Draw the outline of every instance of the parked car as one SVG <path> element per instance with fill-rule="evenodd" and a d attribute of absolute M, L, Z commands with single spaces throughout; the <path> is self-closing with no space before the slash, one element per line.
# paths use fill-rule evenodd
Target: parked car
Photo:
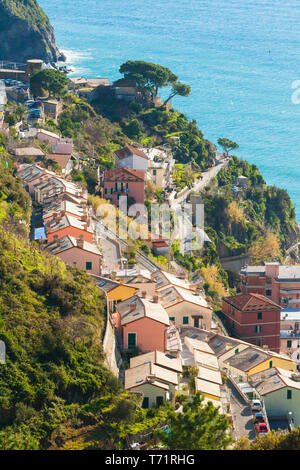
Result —
<path fill-rule="evenodd" d="M 255 426 L 257 433 L 261 434 L 264 433 L 264 434 L 268 433 L 268 428 L 266 424 L 264 423 L 257 423 Z"/>
<path fill-rule="evenodd" d="M 262 405 L 261 401 L 257 399 L 253 399 L 251 402 L 251 407 L 252 411 L 261 411 L 262 409 Z"/>
<path fill-rule="evenodd" d="M 263 413 L 259 412 L 257 412 L 256 414 L 255 412 L 254 421 L 256 423 L 265 423 L 265 419 Z"/>

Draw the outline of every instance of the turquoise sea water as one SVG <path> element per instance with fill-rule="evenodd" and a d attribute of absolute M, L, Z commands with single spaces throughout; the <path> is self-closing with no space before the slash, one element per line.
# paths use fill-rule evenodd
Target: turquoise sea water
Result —
<path fill-rule="evenodd" d="M 152 61 L 169 67 L 178 75 L 180 80 L 191 85 L 193 94 L 188 98 L 178 98 L 173 100 L 174 107 L 185 112 L 190 119 L 195 119 L 206 137 L 215 143 L 219 137 L 227 137 L 239 143 L 238 156 L 258 165 L 267 183 L 287 189 L 296 207 L 298 221 L 300 222 L 300 106 L 297 91 L 300 87 L 300 0 L 76 0 L 39 0 L 55 29 L 56 41 L 60 49 L 64 51 L 74 69 L 74 75 L 109 77 L 110 81 L 119 78 L 118 66 L 128 59 Z"/>

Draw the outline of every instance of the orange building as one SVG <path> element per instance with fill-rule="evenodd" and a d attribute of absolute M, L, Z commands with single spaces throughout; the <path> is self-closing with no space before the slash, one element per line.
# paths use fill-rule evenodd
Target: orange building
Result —
<path fill-rule="evenodd" d="M 129 350 L 137 347 L 143 352 L 149 352 L 155 350 L 163 352 L 167 351 L 167 333 L 170 323 L 168 315 L 159 302 L 157 296 L 150 300 L 136 296 L 134 296 L 122 302 L 119 302 L 116 308 L 117 312 L 114 316 L 117 330 L 122 338 L 124 350 Z"/>

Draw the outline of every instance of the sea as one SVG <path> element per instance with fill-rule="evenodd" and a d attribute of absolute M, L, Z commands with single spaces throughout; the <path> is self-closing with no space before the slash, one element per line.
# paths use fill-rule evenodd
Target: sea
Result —
<path fill-rule="evenodd" d="M 219 137 L 226 137 L 238 143 L 240 148 L 234 152 L 240 157 L 258 166 L 267 183 L 287 190 L 296 208 L 298 224 L 300 221 L 300 0 L 295 0 L 38 0 L 41 6 L 47 14 L 55 30 L 56 42 L 61 51 L 65 53 L 74 76 L 107 77 L 112 81 L 120 78 L 119 65 L 128 60 L 143 60 L 161 64 L 168 67 L 178 76 L 180 81 L 191 85 L 192 91 L 189 98 L 177 97 L 173 98 L 173 106 L 186 114 L 190 120 L 195 119 L 204 136 L 216 144 Z"/>

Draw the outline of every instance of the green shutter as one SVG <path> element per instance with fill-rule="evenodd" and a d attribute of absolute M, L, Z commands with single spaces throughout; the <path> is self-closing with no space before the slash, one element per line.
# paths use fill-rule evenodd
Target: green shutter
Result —
<path fill-rule="evenodd" d="M 189 317 L 185 316 L 183 318 L 183 324 L 188 324 L 189 322 Z"/>
<path fill-rule="evenodd" d="M 128 349 L 131 349 L 136 347 L 136 333 L 128 333 Z"/>

